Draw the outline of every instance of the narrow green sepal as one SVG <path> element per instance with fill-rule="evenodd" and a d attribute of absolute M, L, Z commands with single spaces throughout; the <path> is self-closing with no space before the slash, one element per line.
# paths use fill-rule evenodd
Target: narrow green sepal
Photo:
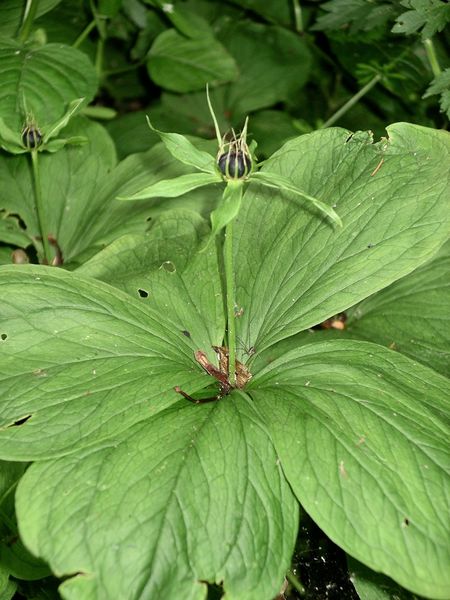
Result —
<path fill-rule="evenodd" d="M 8 127 L 2 118 L 0 118 L 0 146 L 5 150 L 13 154 L 20 154 L 24 153 L 28 151 L 23 145 L 20 133 L 12 130 Z"/>
<path fill-rule="evenodd" d="M 224 191 L 218 206 L 211 214 L 211 218 L 212 232 L 213 236 L 217 235 L 220 231 L 238 215 L 242 201 L 244 181 L 240 180 L 229 180 Z"/>
<path fill-rule="evenodd" d="M 57 136 L 60 131 L 67 125 L 70 120 L 81 108 L 85 98 L 79 98 L 70 102 L 67 110 L 63 116 L 58 120 L 54 123 L 49 126 L 43 136 L 42 142 L 44 145 L 47 144 L 50 139 Z"/>
<path fill-rule="evenodd" d="M 170 198 L 180 196 L 197 188 L 222 181 L 221 177 L 216 173 L 212 174 L 204 173 L 192 173 L 172 179 L 159 181 L 129 196 L 118 197 L 117 200 L 140 200 L 158 197 L 163 197 Z"/>
<path fill-rule="evenodd" d="M 87 138 L 83 136 L 73 136 L 69 138 L 61 138 L 50 140 L 42 149 L 51 153 L 55 153 L 67 145 L 81 145 L 87 143 Z"/>
<path fill-rule="evenodd" d="M 180 134 L 162 132 L 153 127 L 148 116 L 146 116 L 147 122 L 151 130 L 155 132 L 159 137 L 173 157 L 185 164 L 192 166 L 201 171 L 211 174 L 216 173 L 215 164 L 215 158 L 206 152 L 199 150 L 184 136 Z"/>
<path fill-rule="evenodd" d="M 255 180 L 265 186 L 290 193 L 294 196 L 298 196 L 306 200 L 314 205 L 319 210 L 331 219 L 336 224 L 342 228 L 342 221 L 338 214 L 329 206 L 323 202 L 297 188 L 289 179 L 277 174 L 265 171 L 260 172 L 253 173 L 250 181 Z"/>

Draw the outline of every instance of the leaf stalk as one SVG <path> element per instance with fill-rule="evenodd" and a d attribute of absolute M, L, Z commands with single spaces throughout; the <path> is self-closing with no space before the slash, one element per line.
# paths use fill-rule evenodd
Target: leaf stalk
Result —
<path fill-rule="evenodd" d="M 236 360 L 236 340 L 235 317 L 234 277 L 233 252 L 233 220 L 226 225 L 225 233 L 224 254 L 224 262 L 226 286 L 227 323 L 227 339 L 229 356 L 228 357 L 228 379 L 231 386 L 235 388 L 236 382 L 235 364 Z"/>
<path fill-rule="evenodd" d="M 434 77 L 436 77 L 440 75 L 442 71 L 440 66 L 438 60 L 434 44 L 431 38 L 428 38 L 423 41 L 429 63 Z"/>
<path fill-rule="evenodd" d="M 306 592 L 306 591 L 303 585 L 294 573 L 290 570 L 286 572 L 286 577 L 293 588 L 298 592 L 300 596 L 304 596 Z"/>
<path fill-rule="evenodd" d="M 19 34 L 19 41 L 22 43 L 26 42 L 29 36 L 33 22 L 35 18 L 39 2 L 39 0 L 27 0 L 26 7 L 25 6 L 24 16 L 21 28 Z"/>
<path fill-rule="evenodd" d="M 377 74 L 339 109 L 320 127 L 320 129 L 330 127 L 337 121 L 361 99 L 365 95 L 381 80 L 381 74 Z"/>

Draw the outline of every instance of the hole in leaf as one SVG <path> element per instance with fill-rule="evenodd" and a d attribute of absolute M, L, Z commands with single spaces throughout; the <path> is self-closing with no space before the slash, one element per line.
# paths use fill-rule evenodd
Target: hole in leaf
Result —
<path fill-rule="evenodd" d="M 0 335 L 0 339 L 3 341 L 5 341 L 7 338 L 8 337 L 6 333 L 3 333 Z"/>
<path fill-rule="evenodd" d="M 17 420 L 7 427 L 11 427 L 20 426 L 27 422 L 31 417 L 32 416 L 31 414 Z"/>
<path fill-rule="evenodd" d="M 143 298 L 147 298 L 149 295 L 149 294 L 146 290 L 139 288 L 138 290 L 139 296 Z"/>
<path fill-rule="evenodd" d="M 174 273 L 176 272 L 176 268 L 174 263 L 171 261 L 166 261 L 162 263 L 160 268 L 168 272 L 169 273 Z"/>
<path fill-rule="evenodd" d="M 208 591 L 207 600 L 219 600 L 223 597 L 224 589 L 223 591 L 223 586 L 215 584 L 212 584 L 205 581 L 199 580 L 203 583 L 207 583 L 208 589 Z"/>

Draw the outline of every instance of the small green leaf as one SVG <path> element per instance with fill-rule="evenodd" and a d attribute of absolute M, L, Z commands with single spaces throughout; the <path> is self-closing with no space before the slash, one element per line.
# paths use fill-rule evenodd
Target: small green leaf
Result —
<path fill-rule="evenodd" d="M 140 200 L 158 197 L 172 198 L 177 197 L 196 189 L 204 186 L 222 181 L 222 179 L 218 174 L 198 173 L 183 175 L 173 179 L 159 181 L 139 191 L 132 195 L 124 197 L 121 196 L 116 199 L 121 200 Z"/>
<path fill-rule="evenodd" d="M 218 206 L 211 214 L 212 234 L 216 235 L 229 223 L 238 215 L 242 201 L 244 181 L 235 180 L 229 180 L 223 193 L 222 198 Z"/>
<path fill-rule="evenodd" d="M 253 174 L 251 178 L 268 187 L 285 191 L 292 195 L 301 197 L 311 203 L 323 213 L 327 215 L 333 222 L 342 227 L 342 221 L 340 218 L 332 208 L 323 202 L 299 189 L 286 178 L 276 173 L 272 173 L 267 171 L 261 171 Z"/>
<path fill-rule="evenodd" d="M 207 173 L 216 174 L 216 162 L 214 157 L 208 153 L 197 149 L 185 136 L 175 133 L 170 133 L 162 132 L 154 128 L 147 115 L 147 121 L 151 130 L 157 133 L 169 152 L 178 160 L 197 169 Z"/>
<path fill-rule="evenodd" d="M 214 37 L 206 36 L 189 39 L 178 33 L 174 28 L 159 34 L 150 50 L 148 61 L 148 67 L 151 78 L 160 86 L 169 90 L 182 93 L 204 89 L 207 82 L 222 83 L 234 80 L 238 75 L 238 69 L 234 60 L 223 46 Z"/>

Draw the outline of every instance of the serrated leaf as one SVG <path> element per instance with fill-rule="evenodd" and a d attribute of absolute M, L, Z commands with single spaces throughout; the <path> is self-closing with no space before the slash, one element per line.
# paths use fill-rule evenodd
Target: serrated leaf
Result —
<path fill-rule="evenodd" d="M 365 0 L 330 0 L 321 4 L 320 8 L 327 13 L 320 15 L 316 22 L 311 28 L 312 30 L 321 31 L 348 29 L 349 34 L 353 35 L 360 31 L 370 31 L 377 27 L 383 27 L 388 20 L 396 13 L 395 6 L 387 4 L 379 4 L 368 2 Z"/>
<path fill-rule="evenodd" d="M 389 139 L 374 146 L 369 136 L 361 132 L 350 137 L 346 130 L 334 129 L 303 136 L 289 142 L 262 167 L 290 178 L 300 189 L 334 207 L 344 223 L 343 229 L 332 229 L 320 215 L 309 213 L 307 205 L 301 210 L 282 195 L 250 186 L 244 197 L 235 235 L 236 302 L 244 311 L 237 323 L 239 337 L 259 352 L 344 310 L 410 272 L 431 257 L 448 236 L 450 215 L 447 207 L 450 179 L 441 166 L 450 154 L 450 138 L 449 133 L 406 124 L 396 124 L 388 127 Z"/>
<path fill-rule="evenodd" d="M 228 598 L 256 600 L 274 597 L 279 590 L 292 552 L 297 528 L 298 508 L 277 461 L 273 446 L 247 397 L 235 393 L 223 401 L 197 406 L 181 403 L 134 427 L 97 450 L 92 449 L 55 461 L 34 464 L 27 472 L 17 494 L 17 508 L 21 532 L 32 552 L 47 559 L 56 574 L 80 574 L 66 580 L 60 589 L 63 598 L 86 600 L 105 600 L 114 597 L 143 598 L 165 597 L 201 600 L 206 595 L 205 582 L 222 582 Z M 33 499 L 33 512 L 28 509 L 31 495 Z"/>
<path fill-rule="evenodd" d="M 440 104 L 441 112 L 444 112 L 450 119 L 450 68 L 448 68 L 443 71 L 438 76 L 433 79 L 422 98 L 427 98 L 433 95 L 440 94 Z"/>
<path fill-rule="evenodd" d="M 202 340 L 187 337 L 173 325 L 170 314 L 162 314 L 151 307 L 106 284 L 58 269 L 32 266 L 0 268 L 0 280 L 4 297 L 0 310 L 1 353 L 0 396 L 1 409 L 0 456 L 10 460 L 55 456 L 71 452 L 80 447 L 99 443 L 171 404 L 179 398 L 172 388 L 177 385 L 189 392 L 206 386 L 205 377 L 192 358 Z M 196 306 L 184 309 L 195 312 Z"/>
<path fill-rule="evenodd" d="M 412 9 L 403 13 L 396 18 L 396 23 L 392 29 L 392 33 L 403 33 L 407 35 L 413 34 L 423 27 L 421 34 L 423 40 L 430 38 L 436 33 L 442 31 L 448 22 L 450 22 L 450 6 L 446 3 L 439 0 L 404 0 L 400 3 L 406 7 Z"/>
<path fill-rule="evenodd" d="M 4 39 L 0 40 L 0 75 L 2 82 L 0 93 L 0 114 L 10 129 L 21 131 L 27 116 L 26 111 L 30 112 L 44 135 L 46 126 L 60 119 L 64 114 L 68 103 L 77 98 L 85 97 L 87 104 L 92 100 L 97 88 L 97 80 L 94 68 L 85 54 L 71 47 L 60 44 L 49 44 L 37 47 L 23 46 L 13 40 Z M 46 94 L 41 91 L 44 85 Z M 17 110 L 19 105 L 23 111 Z"/>
<path fill-rule="evenodd" d="M 238 71 L 235 61 L 218 41 L 210 37 L 187 39 L 172 28 L 160 34 L 151 47 L 148 59 L 148 67 L 149 73 L 154 82 L 168 90 L 182 93 L 204 89 L 207 83 L 217 84 L 234 80 L 238 75 Z"/>
<path fill-rule="evenodd" d="M 212 234 L 216 235 L 229 223 L 238 215 L 241 206 L 243 193 L 243 181 L 228 181 L 218 206 L 211 214 Z"/>
<path fill-rule="evenodd" d="M 172 179 L 159 181 L 149 186 L 130 196 L 119 196 L 117 200 L 132 201 L 159 197 L 168 198 L 177 197 L 204 186 L 222 181 L 221 177 L 217 174 L 199 173 L 188 174 Z"/>
<path fill-rule="evenodd" d="M 450 408 L 450 382 L 431 370 L 374 344 L 350 341 L 334 341 L 320 344 L 310 344 L 287 354 L 274 362 L 251 380 L 249 391 L 272 436 L 286 476 L 303 507 L 333 541 L 366 565 L 391 577 L 401 585 L 418 594 L 434 598 L 447 598 L 450 592 L 448 535 L 447 500 L 450 489 L 448 443 L 448 412 Z"/>

